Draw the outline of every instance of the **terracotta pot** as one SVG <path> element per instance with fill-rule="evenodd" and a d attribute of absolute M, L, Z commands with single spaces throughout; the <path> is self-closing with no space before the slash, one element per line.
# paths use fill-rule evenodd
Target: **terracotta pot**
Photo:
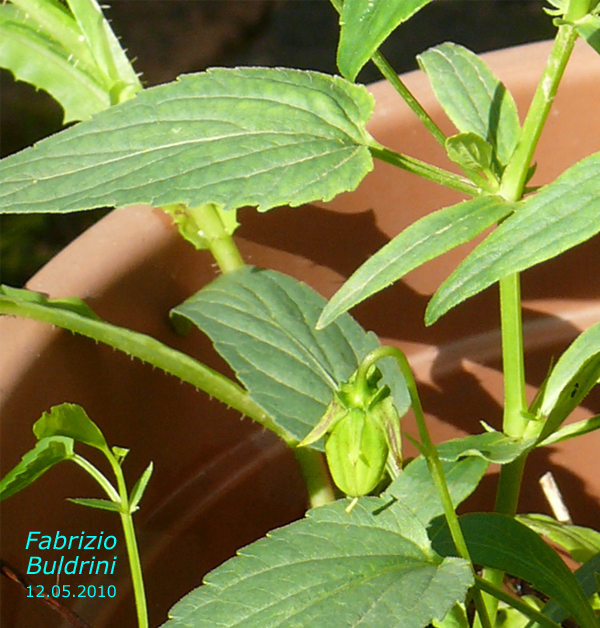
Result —
<path fill-rule="evenodd" d="M 158 625 L 176 600 L 200 582 L 204 573 L 271 528 L 301 517 L 307 501 L 293 455 L 274 437 L 189 386 L 95 343 L 32 321 L 3 318 L 0 322 L 2 352 L 0 383 L 2 394 L 2 475 L 32 446 L 31 424 L 52 405 L 68 401 L 82 404 L 104 431 L 110 443 L 131 448 L 125 467 L 128 478 L 136 479 L 150 459 L 155 461 L 155 473 L 137 517 L 150 603 L 151 625 Z M 196 252 L 179 238 L 164 213 L 140 206 L 113 212 L 68 247 L 32 279 L 27 286 L 55 297 L 79 295 L 106 320 L 148 333 L 219 368 L 226 368 L 198 332 L 179 339 L 168 325 L 168 311 L 215 276 L 209 256 Z M 437 441 L 479 430 L 479 420 L 500 426 L 502 389 L 496 287 L 461 305 L 428 330 L 421 324 L 428 297 L 471 246 L 464 246 L 414 272 L 403 281 L 355 309 L 356 318 L 386 341 L 400 345 L 410 356 Z M 460 200 L 460 196 L 379 163 L 355 193 L 339 196 L 334 202 L 258 215 L 252 210 L 243 211 L 238 243 L 248 262 L 283 271 L 306 282 L 328 297 L 360 263 L 418 216 Z M 597 268 L 600 264 L 600 240 L 596 238 L 559 258 L 523 274 L 529 394 L 534 394 L 550 363 L 579 331 L 600 320 Z M 61 465 L 2 506 L 2 558 L 25 572 L 31 552 L 24 549 L 29 531 L 119 535 L 117 518 L 111 513 L 92 511 L 63 501 L 63 497 L 97 495 L 97 490 L 75 466 Z M 595 104 L 600 100 L 600 59 L 585 46 L 578 46 L 539 147 L 536 183 L 541 184 L 600 147 L 600 130 Z M 546 511 L 536 480 L 547 469 L 553 470 L 576 522 L 597 526 L 600 516 L 600 475 L 593 466 L 600 444 L 597 434 L 535 454 L 525 482 L 526 510 Z M 386 84 L 372 86 L 378 105 L 369 130 L 382 144 L 450 168 L 441 150 Z M 546 43 L 486 55 L 486 60 L 516 96 L 520 110 L 524 112 L 550 48 Z M 95 626 L 133 625 L 125 559 L 120 555 L 116 577 L 92 582 L 116 585 L 117 598 L 63 600 Z M 24 594 L 15 583 L 3 582 L 2 625 L 8 628 L 58 626 L 57 615 Z M 420 72 L 406 75 L 406 83 L 445 130 L 451 131 Z M 600 413 L 598 394 L 577 412 L 576 419 Z M 471 507 L 489 504 L 493 492 L 490 480 Z M 51 587 L 56 576 L 31 576 L 36 582 Z M 71 577 L 72 588 L 90 581 Z M 415 432 L 409 417 L 405 429 Z"/>

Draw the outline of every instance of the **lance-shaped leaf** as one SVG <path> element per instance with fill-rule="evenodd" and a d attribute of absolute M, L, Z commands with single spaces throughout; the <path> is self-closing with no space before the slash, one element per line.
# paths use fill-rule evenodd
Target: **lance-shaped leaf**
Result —
<path fill-rule="evenodd" d="M 437 99 L 448 116 L 461 133 L 471 132 L 486 140 L 494 149 L 500 171 L 510 158 L 520 137 L 520 124 L 516 105 L 511 95 L 481 59 L 466 48 L 450 43 L 445 43 L 428 50 L 417 57 L 420 66 L 427 74 Z"/>
<path fill-rule="evenodd" d="M 268 537 L 240 551 L 239 555 L 207 576 L 205 584 L 181 600 L 170 612 L 171 619 L 162 628 L 234 628 L 274 628 L 284 626 L 328 626 L 332 628 L 364 627 L 377 628 L 422 628 L 435 619 L 441 619 L 457 600 L 463 600 L 472 579 L 468 562 L 455 558 L 441 560 L 431 549 L 426 536 L 422 545 L 406 537 L 393 505 L 386 507 L 382 498 L 363 498 L 349 515 L 344 511 L 345 501 L 311 510 L 306 519 L 270 533 Z"/>
<path fill-rule="evenodd" d="M 571 572 L 555 552 L 534 532 L 523 524 L 510 517 L 494 513 L 476 514 L 460 516 L 460 523 L 471 558 L 474 563 L 501 570 L 523 579 L 530 583 L 534 588 L 550 597 L 561 606 L 584 628 L 598 628 L 596 618 L 585 593 Z M 432 540 L 434 549 L 443 556 L 457 555 L 448 530 L 445 526 L 432 531 Z"/>
<path fill-rule="evenodd" d="M 318 327 L 323 328 L 341 314 L 372 295 L 382 290 L 424 263 L 470 240 L 514 210 L 514 206 L 495 196 L 483 196 L 478 198 L 439 210 L 425 216 L 401 232 L 357 269 L 328 303 L 319 320 Z"/>
<path fill-rule="evenodd" d="M 500 432 L 492 431 L 448 441 L 437 446 L 438 454 L 441 460 L 454 461 L 466 456 L 478 456 L 491 463 L 504 464 L 511 462 L 524 453 L 534 447 L 536 438 L 512 438 Z"/>
<path fill-rule="evenodd" d="M 538 193 L 522 201 L 516 212 L 506 220 L 471 253 L 437 291 L 427 307 L 426 324 L 432 324 L 448 310 L 503 278 L 513 273 L 522 271 L 548 259 L 555 257 L 592 237 L 600 231 L 600 152 L 584 159 L 572 167 Z"/>
<path fill-rule="evenodd" d="M 340 192 L 354 189 L 372 167 L 365 125 L 372 112 L 375 102 L 365 88 L 335 77 L 313 72 L 256 68 L 218 69 L 181 77 L 178 81 L 140 92 L 137 96 L 0 162 L 0 211 L 14 213 L 33 212 L 64 212 L 141 203 L 159 206 L 181 202 L 191 208 L 211 201 L 226 210 L 249 205 L 265 210 L 284 204 L 295 206 L 318 199 L 329 200 Z"/>
<path fill-rule="evenodd" d="M 0 482 L 0 501 L 10 497 L 28 486 L 56 464 L 73 456 L 73 439 L 61 436 L 55 436 L 41 439 L 34 448 L 25 454 L 22 459 Z"/>
<path fill-rule="evenodd" d="M 407 20 L 432 0 L 387 0 L 383 2 L 375 2 L 371 0 L 344 0 L 340 21 L 341 27 L 337 59 L 338 66 L 342 75 L 350 80 L 354 80 L 359 71 L 373 55 L 384 41 L 396 27 Z"/>
<path fill-rule="evenodd" d="M 561 356 L 551 373 L 544 390 L 539 410 L 539 414 L 543 417 L 548 417 L 546 424 L 542 432 L 542 438 L 555 430 L 581 402 L 590 391 L 597 383 L 600 376 L 600 322 L 581 333 L 578 337 Z"/>
<path fill-rule="evenodd" d="M 276 423 L 298 441 L 302 440 L 321 418 L 340 384 L 348 380 L 366 354 L 380 345 L 374 335 L 368 334 L 348 315 L 339 318 L 336 323 L 321 331 L 315 330 L 315 325 L 325 303 L 324 299 L 304 284 L 277 272 L 247 267 L 221 276 L 172 311 L 176 323 L 183 319 L 196 325 L 212 339 L 216 349 L 234 370 L 254 401 L 273 417 Z M 391 389 L 398 409 L 401 414 L 409 407 L 409 397 L 404 381 L 394 362 L 386 359 L 377 363 Z"/>
<path fill-rule="evenodd" d="M 130 505 L 130 511 L 131 513 L 135 512 L 138 508 L 139 503 L 144 493 L 153 471 L 153 464 L 151 461 L 148 466 L 138 480 L 131 491 L 129 499 Z"/>
<path fill-rule="evenodd" d="M 38 439 L 55 436 L 64 436 L 105 452 L 110 451 L 102 433 L 95 423 L 91 420 L 83 408 L 77 404 L 65 403 L 60 405 L 52 407 L 49 412 L 44 412 L 41 417 L 33 426 L 34 433 Z"/>
<path fill-rule="evenodd" d="M 426 535 L 426 528 L 433 518 L 443 515 L 444 508 L 424 456 L 420 456 L 407 465 L 401 474 L 395 479 L 382 496 L 384 500 L 390 497 L 394 500 L 394 507 L 404 535 L 422 544 Z M 442 468 L 452 501 L 455 508 L 465 500 L 477 487 L 489 465 L 487 461 L 479 457 L 469 457 L 452 462 L 442 461 Z"/>
<path fill-rule="evenodd" d="M 562 427 L 540 442 L 538 446 L 545 446 L 564 441 L 584 435 L 600 429 L 600 414 L 594 417 L 566 425 Z"/>
<path fill-rule="evenodd" d="M 580 585 L 587 596 L 590 597 L 596 593 L 600 593 L 600 552 L 584 564 L 577 570 L 574 573 L 575 578 Z M 563 622 L 567 619 L 568 615 L 554 600 L 550 600 L 544 608 L 543 614 L 557 623 Z"/>
<path fill-rule="evenodd" d="M 92 508 L 103 510 L 107 510 L 113 512 L 120 512 L 120 504 L 105 499 L 91 498 L 67 498 L 67 501 L 80 505 Z"/>
<path fill-rule="evenodd" d="M 600 532 L 590 528 L 563 523 L 546 515 L 539 514 L 517 515 L 517 519 L 539 534 L 546 537 L 569 552 L 574 560 L 581 563 L 589 561 L 595 556 L 600 554 Z"/>

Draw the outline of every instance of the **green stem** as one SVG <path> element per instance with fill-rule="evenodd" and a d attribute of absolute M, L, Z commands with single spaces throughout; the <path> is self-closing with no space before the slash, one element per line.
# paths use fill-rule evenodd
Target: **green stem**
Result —
<path fill-rule="evenodd" d="M 138 622 L 138 628 L 148 628 L 148 621 L 147 604 L 142 570 L 130 503 L 125 480 L 121 465 L 114 455 L 110 451 L 105 453 L 113 469 L 117 482 L 120 498 L 120 515 L 128 556 Z"/>
<path fill-rule="evenodd" d="M 500 280 L 500 301 L 502 346 L 504 381 L 504 408 L 503 431 L 509 436 L 522 437 L 528 422 L 524 417 L 527 407 L 525 392 L 525 377 L 520 282 L 519 274 L 512 274 Z"/>
<path fill-rule="evenodd" d="M 557 35 L 545 69 L 538 85 L 523 125 L 520 141 L 503 174 L 500 194 L 510 201 L 518 201 L 522 196 L 529 167 L 563 74 L 577 38 L 577 33 L 573 26 L 565 24 L 559 27 Z"/>
<path fill-rule="evenodd" d="M 210 252 L 211 252 L 220 269 L 224 274 L 238 269 L 245 265 L 240 253 L 232 237 L 226 230 L 219 214 L 216 208 L 213 204 L 210 203 L 193 208 L 189 208 L 189 212 L 202 232 L 203 237 L 207 240 Z"/>
<path fill-rule="evenodd" d="M 546 628 L 562 628 L 556 623 L 543 614 L 521 600 L 510 595 L 497 586 L 495 586 L 488 581 L 480 577 L 476 577 L 476 586 L 480 589 L 511 606 L 529 618 L 529 619 Z"/>
<path fill-rule="evenodd" d="M 371 60 L 379 70 L 384 78 L 388 81 L 437 141 L 444 147 L 446 138 L 444 134 L 417 100 L 406 86 L 380 51 L 378 49 L 371 58 Z M 338 13 L 341 14 L 343 3 L 339 0 L 331 0 L 332 4 Z"/>
<path fill-rule="evenodd" d="M 88 473 L 101 487 L 105 492 L 111 501 L 117 504 L 120 504 L 120 498 L 119 494 L 114 487 L 101 471 L 100 471 L 91 463 L 88 460 L 75 453 L 71 459 Z"/>
<path fill-rule="evenodd" d="M 7 297 L 0 297 L 0 313 L 28 318 L 48 323 L 96 340 L 152 365 L 204 391 L 209 395 L 258 422 L 284 440 L 289 446 L 296 445 L 296 440 L 291 438 L 287 432 L 277 425 L 269 415 L 251 399 L 248 393 L 240 386 L 222 374 L 206 366 L 185 353 L 178 351 L 147 335 L 120 327 L 95 318 L 84 316 L 71 310 L 45 304 L 22 300 L 17 301 Z"/>
<path fill-rule="evenodd" d="M 378 360 L 385 357 L 393 357 L 397 362 L 406 382 L 417 424 L 422 449 L 433 481 L 444 509 L 445 517 L 454 543 L 460 557 L 469 562 L 470 568 L 475 578 L 475 571 L 452 501 L 446 481 L 442 465 L 436 449 L 430 437 L 421 404 L 416 383 L 407 359 L 403 352 L 395 347 L 386 346 L 375 349 L 364 358 L 357 372 L 357 379 L 366 377 L 369 367 Z M 491 628 L 491 624 L 479 589 L 473 589 L 473 598 L 478 615 L 484 628 Z"/>
<path fill-rule="evenodd" d="M 560 26 L 545 69 L 540 80 L 523 125 L 520 141 L 503 175 L 499 193 L 510 201 L 518 201 L 522 197 L 530 164 L 577 36 L 573 28 L 569 26 Z M 523 436 L 528 423 L 525 417 L 527 406 L 525 391 L 525 375 L 520 286 L 520 274 L 512 274 L 500 280 L 500 299 L 504 386 L 504 405 L 503 430 L 507 435 L 518 438 Z M 525 455 L 501 467 L 494 511 L 511 516 L 516 515 L 526 459 Z M 505 573 L 495 569 L 485 569 L 482 577 L 494 587 L 501 588 Z M 499 597 L 486 595 L 484 601 L 490 617 L 496 617 Z"/>
<path fill-rule="evenodd" d="M 138 628 L 148 628 L 149 624 L 148 621 L 147 606 L 143 576 L 133 521 L 131 513 L 127 512 L 120 512 L 121 519 L 128 556 L 137 614 L 138 624 Z"/>
<path fill-rule="evenodd" d="M 127 489 L 121 466 L 115 456 L 108 450 L 102 450 L 111 465 L 117 481 L 118 492 L 106 477 L 88 460 L 77 454 L 71 459 L 82 468 L 92 477 L 96 480 L 106 493 L 112 502 L 118 505 L 124 534 L 130 568 L 138 621 L 138 628 L 149 628 L 145 590 L 141 565 Z"/>
<path fill-rule="evenodd" d="M 400 168 L 436 183 L 474 197 L 480 195 L 480 189 L 467 179 L 463 177 L 414 158 L 397 153 L 375 142 L 369 146 L 371 154 L 380 160 Z"/>
<path fill-rule="evenodd" d="M 389 63 L 378 50 L 372 57 L 373 62 L 387 80 L 402 98 L 439 144 L 445 147 L 446 137 L 429 115 L 413 95 L 393 69 Z"/>
<path fill-rule="evenodd" d="M 331 503 L 335 500 L 336 496 L 328 474 L 326 463 L 322 454 L 315 450 L 301 447 L 294 449 L 294 453 L 298 462 L 302 475 L 306 485 L 309 499 L 310 507 L 313 508 Z"/>

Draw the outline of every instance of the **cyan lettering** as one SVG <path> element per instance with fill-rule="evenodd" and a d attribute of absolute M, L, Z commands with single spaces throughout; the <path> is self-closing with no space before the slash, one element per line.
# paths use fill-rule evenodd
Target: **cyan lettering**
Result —
<path fill-rule="evenodd" d="M 32 542 L 37 542 L 37 539 L 33 538 L 32 535 L 39 535 L 40 533 L 40 531 L 30 531 L 28 535 L 28 539 L 26 545 L 26 549 L 29 549 L 29 544 Z"/>
<path fill-rule="evenodd" d="M 65 536 L 61 535 L 59 531 L 57 531 L 55 537 L 53 548 L 53 549 L 58 550 L 60 550 L 64 548 L 67 542 L 67 540 Z M 62 545 L 58 546 L 59 540 L 62 540 Z"/>
<path fill-rule="evenodd" d="M 39 573 L 41 569 L 41 557 L 37 556 L 31 556 L 29 562 L 27 570 L 27 574 L 30 575 Z M 33 566 L 38 568 L 34 571 L 32 571 Z M 34 561 L 38 561 L 35 564 Z"/>

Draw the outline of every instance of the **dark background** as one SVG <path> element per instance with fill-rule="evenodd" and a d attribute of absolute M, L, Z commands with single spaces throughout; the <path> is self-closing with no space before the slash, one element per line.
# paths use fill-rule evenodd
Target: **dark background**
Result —
<path fill-rule="evenodd" d="M 148 86 L 170 81 L 182 73 L 201 71 L 210 66 L 260 65 L 293 67 L 335 73 L 335 54 L 338 32 L 337 15 L 328 0 L 115 0 L 102 3 L 114 29 L 135 62 L 134 66 Z M 399 73 L 416 69 L 415 54 L 444 41 L 455 41 L 477 52 L 483 52 L 521 43 L 551 38 L 555 31 L 551 18 L 541 10 L 546 3 L 536 0 L 434 0 L 408 22 L 398 28 L 381 50 Z M 51 215 L 3 216 L 2 221 L 0 269 L 2 282 L 20 286 L 54 254 L 102 215 L 104 210 L 61 216 Z M 48 96 L 23 83 L 16 83 L 7 71 L 2 70 L 0 97 L 0 152 L 2 156 L 15 152 L 61 129 L 61 108 Z M 381 78 L 370 63 L 360 74 L 358 80 L 367 83 Z"/>

